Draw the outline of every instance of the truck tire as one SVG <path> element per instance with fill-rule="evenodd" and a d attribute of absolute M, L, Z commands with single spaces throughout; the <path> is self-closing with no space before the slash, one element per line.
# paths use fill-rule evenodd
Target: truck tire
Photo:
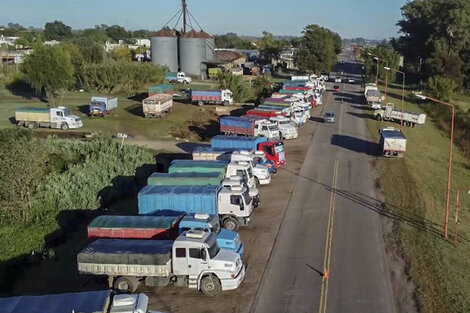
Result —
<path fill-rule="evenodd" d="M 197 102 L 198 107 L 199 106 L 203 106 L 204 104 L 204 102 L 200 100 Z"/>
<path fill-rule="evenodd" d="M 235 218 L 231 217 L 229 217 L 223 221 L 223 227 L 229 230 L 236 231 L 237 231 L 239 227 L 239 223 Z"/>
<path fill-rule="evenodd" d="M 183 84 L 187 84 L 189 83 L 185 80 L 183 80 Z"/>
<path fill-rule="evenodd" d="M 224 101 L 223 104 L 223 106 L 228 106 L 231 104 L 227 101 Z"/>
<path fill-rule="evenodd" d="M 120 277 L 115 280 L 113 285 L 114 289 L 120 291 L 120 292 L 133 293 L 135 292 L 138 286 L 138 283 L 136 278 L 132 277 Z"/>
<path fill-rule="evenodd" d="M 258 177 L 254 176 L 256 177 L 254 177 L 256 185 L 260 185 L 260 181 L 259 181 Z"/>
<path fill-rule="evenodd" d="M 38 126 L 39 125 L 35 122 L 32 122 L 28 124 L 28 128 L 33 129 L 37 128 Z"/>
<path fill-rule="evenodd" d="M 61 130 L 65 130 L 64 131 L 69 129 L 69 127 L 67 123 L 62 123 L 61 126 Z"/>
<path fill-rule="evenodd" d="M 378 121 L 382 121 L 382 116 L 379 114 L 378 113 L 375 117 L 376 120 Z"/>
<path fill-rule="evenodd" d="M 210 274 L 202 278 L 200 285 L 200 288 L 201 292 L 210 297 L 217 295 L 221 290 L 221 284 L 219 280 L 216 276 Z"/>

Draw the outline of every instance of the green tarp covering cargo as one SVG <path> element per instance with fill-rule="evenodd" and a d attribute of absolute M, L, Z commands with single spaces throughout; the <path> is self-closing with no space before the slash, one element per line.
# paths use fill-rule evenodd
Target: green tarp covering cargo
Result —
<path fill-rule="evenodd" d="M 168 186 L 175 185 L 173 186 L 188 185 L 192 186 L 195 185 L 220 185 L 222 180 L 224 179 L 224 173 L 218 172 L 201 173 L 195 172 L 171 173 L 154 173 L 148 178 L 147 183 L 149 185 L 163 185 Z"/>
<path fill-rule="evenodd" d="M 158 94 L 167 93 L 173 91 L 173 85 L 169 84 L 158 84 L 160 85 L 156 85 L 148 87 L 148 96 L 153 96 L 151 95 Z"/>
<path fill-rule="evenodd" d="M 218 161 L 209 161 L 187 160 L 175 160 L 170 163 L 169 173 L 175 173 L 194 172 L 203 173 L 216 172 L 221 173 L 225 175 L 228 162 Z"/>

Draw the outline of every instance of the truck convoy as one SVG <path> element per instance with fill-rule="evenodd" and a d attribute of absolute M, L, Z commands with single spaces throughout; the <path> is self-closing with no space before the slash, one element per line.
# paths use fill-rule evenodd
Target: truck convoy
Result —
<path fill-rule="evenodd" d="M 169 72 L 165 75 L 165 79 L 169 81 L 171 83 L 179 83 L 188 84 L 192 83 L 192 79 L 183 72 Z"/>
<path fill-rule="evenodd" d="M 228 106 L 233 104 L 233 93 L 229 90 L 225 89 L 220 91 L 204 91 L 190 90 L 188 95 L 191 102 L 201 106 L 205 104 L 223 104 L 224 106 Z"/>
<path fill-rule="evenodd" d="M 109 114 L 117 108 L 118 104 L 118 98 L 108 99 L 110 98 L 102 97 L 91 97 L 90 103 L 89 106 L 89 115 L 92 116 L 99 116 L 103 117 L 105 114 Z"/>
<path fill-rule="evenodd" d="M 77 115 L 72 115 L 70 109 L 62 106 L 54 108 L 34 108 L 28 107 L 15 109 L 15 119 L 18 125 L 34 129 L 38 127 L 53 128 L 64 130 L 80 128 L 84 125 L 81 120 Z"/>
<path fill-rule="evenodd" d="M 382 155 L 386 157 L 403 157 L 404 153 L 406 150 L 406 138 L 401 131 L 396 129 L 392 127 L 388 127 L 381 130 L 379 130 L 380 136 L 380 141 L 379 143 Z"/>
<path fill-rule="evenodd" d="M 163 117 L 172 112 L 173 100 L 172 95 L 162 93 L 160 94 L 155 94 L 147 98 L 142 101 L 142 106 L 143 112 L 145 117 L 159 117 L 157 118 Z"/>
<path fill-rule="evenodd" d="M 263 117 L 255 116 L 235 117 L 237 116 L 221 116 L 220 119 L 220 131 L 228 135 L 235 135 L 256 136 L 265 137 L 271 140 L 280 140 L 280 133 L 278 128 L 276 124 Z"/>
<path fill-rule="evenodd" d="M 147 215 L 131 216 L 103 215 L 96 218 L 88 225 L 88 238 L 109 238 L 132 239 L 176 239 L 177 236 L 185 231 L 192 230 L 202 230 L 209 233 L 215 233 L 217 236 L 217 242 L 220 248 L 230 250 L 235 252 L 242 256 L 244 248 L 239 237 L 238 233 L 227 229 L 221 228 L 218 215 L 196 214 L 174 214 L 172 215 L 165 215 L 151 216 Z"/>
<path fill-rule="evenodd" d="M 109 283 L 113 285 L 114 289 L 124 292 L 135 292 L 139 285 L 143 284 L 149 287 L 164 287 L 172 283 L 177 286 L 182 286 L 199 290 L 209 296 L 213 296 L 224 290 L 232 290 L 237 288 L 243 280 L 245 273 L 245 267 L 237 253 L 219 248 L 215 234 L 202 231 L 188 231 L 183 233 L 175 240 L 99 239 L 91 243 L 82 251 L 77 256 L 78 269 L 81 274 L 102 275 L 107 276 Z"/>
<path fill-rule="evenodd" d="M 407 111 L 402 111 L 394 108 L 394 103 L 388 103 L 384 109 L 375 110 L 373 114 L 374 114 L 375 119 L 379 121 L 383 120 L 388 121 L 395 121 L 400 122 L 403 118 L 403 125 L 407 127 L 413 127 L 417 125 L 424 125 L 426 118 L 426 114 L 422 113 L 418 113 Z"/>
<path fill-rule="evenodd" d="M 267 141 L 267 139 L 263 137 L 253 137 L 231 136 L 218 135 L 211 138 L 211 148 L 221 148 L 236 149 L 252 151 L 260 151 L 264 152 L 267 159 L 273 161 L 276 167 L 284 165 L 286 161 L 284 147 L 283 143 L 279 141 Z"/>
<path fill-rule="evenodd" d="M 0 298 L 0 313 L 70 313 L 74 312 L 79 313 L 158 313 L 160 312 L 148 310 L 148 296 L 142 293 L 134 294 L 115 294 L 110 290 L 105 290 L 101 291 L 95 291 L 31 296 L 21 296 L 6 298 Z"/>
<path fill-rule="evenodd" d="M 160 211 L 164 211 L 169 210 L 182 213 L 218 215 L 222 226 L 227 229 L 236 231 L 240 225 L 245 226 L 249 224 L 253 208 L 253 203 L 246 187 L 236 186 L 230 188 L 218 186 L 208 186 L 146 186 L 142 188 L 138 195 L 138 206 L 139 214 L 155 214 Z"/>

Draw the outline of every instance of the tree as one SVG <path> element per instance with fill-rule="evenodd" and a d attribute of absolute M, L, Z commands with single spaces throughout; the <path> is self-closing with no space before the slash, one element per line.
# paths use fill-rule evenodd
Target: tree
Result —
<path fill-rule="evenodd" d="M 70 60 L 70 56 L 61 46 L 45 46 L 41 44 L 36 44 L 34 47 L 34 52 L 25 58 L 24 62 L 21 67 L 21 70 L 24 76 L 25 81 L 29 83 L 34 88 L 37 93 L 45 92 L 49 102 L 54 103 L 54 95 L 58 90 L 70 87 L 74 81 L 74 69 Z"/>
<path fill-rule="evenodd" d="M 453 80 L 457 85 L 457 89 L 461 89 L 463 85 L 464 77 L 463 72 L 464 64 L 460 57 L 456 54 L 449 55 L 439 50 L 434 53 L 431 57 L 427 59 L 423 71 L 425 78 L 429 78 L 435 76 L 440 76 L 449 78 Z"/>
<path fill-rule="evenodd" d="M 229 72 L 222 72 L 218 74 L 219 86 L 218 84 L 219 89 L 228 89 L 232 91 L 234 100 L 239 103 L 243 103 L 248 101 L 253 100 L 254 97 L 253 90 L 248 83 L 244 80 L 242 76 L 236 76 Z"/>
<path fill-rule="evenodd" d="M 239 37 L 235 34 L 231 33 L 228 34 L 215 37 L 215 43 L 217 48 L 225 48 L 229 49 L 233 48 L 238 49 L 253 49 L 251 41 Z"/>
<path fill-rule="evenodd" d="M 131 61 L 132 57 L 132 54 L 131 49 L 126 46 L 122 45 L 117 47 L 111 52 L 112 58 L 118 61 Z"/>
<path fill-rule="evenodd" d="M 253 85 L 254 93 L 257 99 L 263 99 L 269 97 L 272 93 L 272 88 L 270 83 L 268 79 L 262 76 L 258 76 L 253 82 Z"/>
<path fill-rule="evenodd" d="M 41 143 L 33 138 L 30 131 L 22 129 L 4 129 L 0 131 L 0 167 L 3 169 L 0 172 L 0 213 L 2 221 L 17 222 L 28 222 L 32 217 L 32 202 L 35 191 L 44 174 L 45 152 Z"/>
<path fill-rule="evenodd" d="M 258 46 L 261 56 L 267 63 L 271 63 L 273 58 L 278 58 L 282 50 L 286 46 L 286 42 L 275 39 L 272 34 L 265 31 L 263 31 L 263 36 L 258 42 Z"/>
<path fill-rule="evenodd" d="M 457 87 L 457 84 L 452 79 L 440 76 L 436 76 L 428 79 L 426 88 L 429 94 L 438 99 L 442 101 L 448 102 L 450 99 L 450 97 Z"/>
<path fill-rule="evenodd" d="M 74 67 L 76 73 L 78 72 L 85 61 L 83 55 L 77 45 L 72 42 L 68 42 L 64 44 L 63 43 L 62 48 L 69 54 L 71 62 L 71 63 Z"/>
<path fill-rule="evenodd" d="M 337 56 L 341 51 L 341 39 L 338 34 L 317 25 L 308 25 L 304 28 L 300 47 L 295 56 L 295 61 L 301 71 L 318 73 L 325 72 L 329 72 L 336 62 L 337 60 Z"/>
<path fill-rule="evenodd" d="M 385 45 L 386 46 L 380 45 L 373 48 L 368 48 L 363 52 L 364 60 L 364 68 L 365 76 L 367 81 L 374 81 L 376 76 L 377 70 L 377 66 L 379 66 L 379 79 L 385 80 L 386 72 L 384 66 L 388 65 L 389 68 L 397 69 L 399 65 L 400 57 L 396 52 Z M 392 83 L 396 80 L 394 75 L 389 75 L 389 79 Z M 382 60 L 378 64 L 374 57 L 376 56 Z M 370 53 L 371 56 L 367 55 Z"/>
<path fill-rule="evenodd" d="M 72 31 L 70 26 L 66 25 L 62 22 L 57 20 L 53 22 L 49 22 L 45 24 L 44 34 L 46 39 L 49 40 L 55 40 L 60 41 L 67 38 L 72 38 L 73 36 Z"/>
<path fill-rule="evenodd" d="M 108 27 L 105 32 L 108 37 L 112 39 L 116 42 L 119 42 L 119 40 L 124 40 L 131 37 L 131 34 L 127 31 L 126 31 L 124 27 L 118 25 L 114 25 L 109 27 Z"/>
<path fill-rule="evenodd" d="M 74 40 L 73 42 L 76 44 L 82 55 L 85 62 L 90 63 L 97 64 L 103 62 L 105 55 L 105 51 L 103 45 L 89 38 L 82 37 Z"/>
<path fill-rule="evenodd" d="M 141 29 L 139 30 L 133 31 L 132 36 L 134 38 L 148 38 L 150 36 L 150 32 L 149 30 Z"/>
<path fill-rule="evenodd" d="M 107 30 L 108 26 L 103 24 L 101 25 L 96 25 L 95 28 L 91 28 L 82 30 L 79 35 L 80 38 L 85 38 L 90 40 L 91 41 L 103 44 L 109 39 L 106 33 L 106 28 Z"/>

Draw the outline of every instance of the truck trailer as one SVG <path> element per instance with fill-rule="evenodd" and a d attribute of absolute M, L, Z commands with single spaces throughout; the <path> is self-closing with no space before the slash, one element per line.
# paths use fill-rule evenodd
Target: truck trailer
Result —
<path fill-rule="evenodd" d="M 381 120 L 388 121 L 392 121 L 401 122 L 401 119 L 403 119 L 403 125 L 407 127 L 413 127 L 417 125 L 424 125 L 426 118 L 426 114 L 407 111 L 402 111 L 398 109 L 395 109 L 393 104 L 389 102 L 384 109 L 375 110 L 374 113 L 376 120 L 381 121 Z"/>
<path fill-rule="evenodd" d="M 111 114 L 118 106 L 118 98 L 112 98 L 112 99 L 104 97 L 91 97 L 90 103 L 89 106 L 89 115 L 92 116 L 99 116 L 103 117 L 106 114 Z"/>
<path fill-rule="evenodd" d="M 160 312 L 148 310 L 148 296 L 143 293 L 133 294 L 116 294 L 109 290 L 95 291 L 55 294 L 27 296 L 21 296 L 5 298 L 0 298 L 0 313 L 70 313 L 74 312 L 79 313 L 158 313 Z"/>
<path fill-rule="evenodd" d="M 380 140 L 379 144 L 381 151 L 381 155 L 387 157 L 403 157 L 406 150 L 406 145 L 407 139 L 401 131 L 391 127 L 385 128 L 379 131 L 380 133 Z"/>
<path fill-rule="evenodd" d="M 132 239 L 176 239 L 179 234 L 189 230 L 203 230 L 209 233 L 215 233 L 217 236 L 217 242 L 220 248 L 233 251 L 242 256 L 244 249 L 238 233 L 221 227 L 218 216 L 205 214 L 182 214 L 171 212 L 173 214 L 165 215 L 149 215 L 129 216 L 103 215 L 96 218 L 87 226 L 88 238 L 109 238 Z"/>
<path fill-rule="evenodd" d="M 201 106 L 205 104 L 223 104 L 224 106 L 228 106 L 233 104 L 233 94 L 230 90 L 224 89 L 226 90 L 214 91 L 203 91 L 191 90 L 189 93 L 189 97 L 191 102 Z"/>
<path fill-rule="evenodd" d="M 72 115 L 70 109 L 62 106 L 54 108 L 37 108 L 25 107 L 16 109 L 15 114 L 15 119 L 18 126 L 22 126 L 34 129 L 38 127 L 53 128 L 64 130 L 80 128 L 84 125 L 81 120 L 77 115 Z"/>
<path fill-rule="evenodd" d="M 231 116 L 221 116 L 220 119 L 220 131 L 225 134 L 230 135 L 260 136 L 268 138 L 270 140 L 280 140 L 280 133 L 278 128 L 276 124 L 271 122 L 267 119 L 262 117 L 256 116 L 241 117 Z"/>
<path fill-rule="evenodd" d="M 124 292 L 135 292 L 139 285 L 143 284 L 149 287 L 164 287 L 172 283 L 177 286 L 181 286 L 199 290 L 209 296 L 213 296 L 224 290 L 232 290 L 237 288 L 243 280 L 245 273 L 245 268 L 238 254 L 231 251 L 220 249 L 217 243 L 215 234 L 202 231 L 190 231 L 182 233 L 176 240 L 140 240 L 118 239 L 98 239 L 89 245 L 77 255 L 78 271 L 83 274 L 107 276 L 110 284 L 117 290 Z"/>
<path fill-rule="evenodd" d="M 159 94 L 155 94 L 147 98 L 143 99 L 142 103 L 142 107 L 143 111 L 145 117 L 159 117 L 157 118 L 163 117 L 172 112 L 173 100 L 172 95 L 163 93 Z"/>
<path fill-rule="evenodd" d="M 225 187 L 207 185 L 209 186 L 146 186 L 141 189 L 138 195 L 138 208 L 139 214 L 157 214 L 157 212 L 169 210 L 182 213 L 218 215 L 222 226 L 228 229 L 236 231 L 240 225 L 245 226 L 249 224 L 253 208 L 253 202 L 246 188 L 238 186 L 229 188 Z"/>

